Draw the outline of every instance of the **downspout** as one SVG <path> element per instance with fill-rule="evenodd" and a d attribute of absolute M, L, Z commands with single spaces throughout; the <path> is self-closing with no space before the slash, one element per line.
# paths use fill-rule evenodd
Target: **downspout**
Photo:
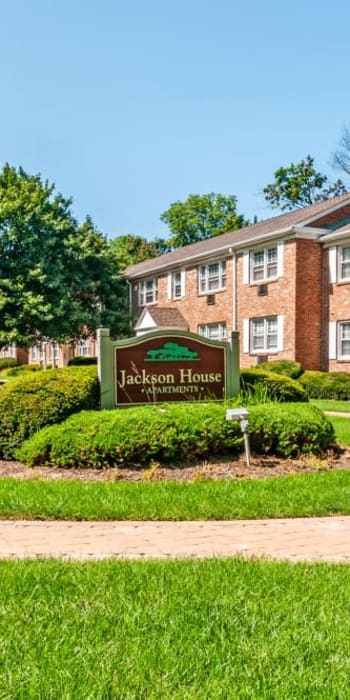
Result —
<path fill-rule="evenodd" d="M 232 254 L 232 331 L 237 331 L 237 282 L 236 259 L 236 254 L 231 248 L 228 252 Z"/>
<path fill-rule="evenodd" d="M 129 322 L 130 328 L 132 331 L 133 326 L 132 315 L 133 310 L 132 307 L 132 284 L 130 280 L 128 279 L 126 279 L 126 280 L 128 287 L 128 299 L 129 309 L 130 320 Z"/>

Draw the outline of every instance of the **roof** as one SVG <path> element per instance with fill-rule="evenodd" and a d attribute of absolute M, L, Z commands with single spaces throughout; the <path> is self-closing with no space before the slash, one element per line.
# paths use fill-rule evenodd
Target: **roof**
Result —
<path fill-rule="evenodd" d="M 146 312 L 151 316 L 157 327 L 170 328 L 176 328 L 184 330 L 188 330 L 188 324 L 178 309 L 165 307 L 156 307 L 158 306 L 151 307 L 147 306 L 142 312 L 135 326 L 138 327 L 142 320 Z"/>
<path fill-rule="evenodd" d="M 242 248 L 254 241 L 290 232 L 300 227 L 312 225 L 317 228 L 317 220 L 323 217 L 322 221 L 323 225 L 324 215 L 330 213 L 346 204 L 350 204 L 350 192 L 324 201 L 320 202 L 282 214 L 237 230 L 218 235 L 177 249 L 171 252 L 128 267 L 124 272 L 125 276 L 131 279 L 150 274 L 160 269 L 182 264 L 189 261 L 227 251 L 231 248 Z M 325 229 L 320 229 L 320 234 L 325 233 Z"/>

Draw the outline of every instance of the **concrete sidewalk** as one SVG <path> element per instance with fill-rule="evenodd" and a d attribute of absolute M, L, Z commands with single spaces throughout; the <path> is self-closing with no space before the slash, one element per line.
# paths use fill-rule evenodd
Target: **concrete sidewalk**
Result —
<path fill-rule="evenodd" d="M 248 521 L 134 522 L 130 521 L 106 522 L 36 521 L 0 521 L 0 559 L 14 559 L 50 557 L 72 560 L 97 560 L 105 558 L 131 559 L 198 558 L 221 556 L 265 557 L 296 562 L 305 561 L 350 562 L 350 515 L 337 517 L 284 519 Z"/>

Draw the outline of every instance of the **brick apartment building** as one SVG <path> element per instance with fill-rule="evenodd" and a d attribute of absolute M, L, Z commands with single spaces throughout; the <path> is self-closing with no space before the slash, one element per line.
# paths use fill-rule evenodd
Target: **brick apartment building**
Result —
<path fill-rule="evenodd" d="M 334 198 L 178 249 L 170 253 L 129 267 L 125 272 L 130 288 L 130 301 L 136 322 L 134 330 L 138 334 L 159 328 L 183 328 L 210 338 L 226 339 L 234 329 L 240 332 L 240 367 L 251 367 L 265 360 L 296 359 L 307 369 L 337 371 L 350 371 L 350 193 Z"/>

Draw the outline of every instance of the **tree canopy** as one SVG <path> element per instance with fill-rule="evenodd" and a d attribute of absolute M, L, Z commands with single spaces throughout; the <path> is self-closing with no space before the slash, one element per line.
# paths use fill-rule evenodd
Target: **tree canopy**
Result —
<path fill-rule="evenodd" d="M 243 216 L 237 213 L 237 198 L 233 195 L 226 196 L 221 194 L 210 193 L 202 195 L 190 194 L 184 202 L 174 202 L 159 218 L 169 226 L 171 235 L 166 242 L 170 248 L 177 248 L 221 234 L 227 231 L 241 228 L 248 223 Z"/>
<path fill-rule="evenodd" d="M 29 175 L 21 168 L 17 169 L 6 164 L 0 173 L 0 347 L 13 342 L 27 344 L 41 338 L 48 338 L 59 341 L 70 340 L 94 329 L 108 318 L 115 332 L 124 325 L 126 313 L 125 309 L 123 284 L 116 276 L 106 239 L 94 227 L 90 218 L 80 227 L 71 212 L 72 200 L 54 192 L 55 186 L 41 180 L 41 175 Z"/>
<path fill-rule="evenodd" d="M 118 269 L 122 271 L 129 266 L 160 255 L 164 252 L 166 247 L 165 242 L 159 239 L 149 241 L 142 236 L 130 234 L 125 234 L 112 239 L 109 244 L 112 257 Z"/>
<path fill-rule="evenodd" d="M 264 187 L 263 191 L 265 198 L 273 208 L 277 208 L 283 211 L 306 206 L 318 201 L 325 200 L 346 192 L 346 187 L 340 179 L 333 183 L 330 183 L 327 176 L 317 171 L 314 165 L 314 158 L 307 154 L 306 158 L 297 163 L 292 163 L 286 167 L 281 167 L 276 170 L 274 174 L 274 182 Z"/>

